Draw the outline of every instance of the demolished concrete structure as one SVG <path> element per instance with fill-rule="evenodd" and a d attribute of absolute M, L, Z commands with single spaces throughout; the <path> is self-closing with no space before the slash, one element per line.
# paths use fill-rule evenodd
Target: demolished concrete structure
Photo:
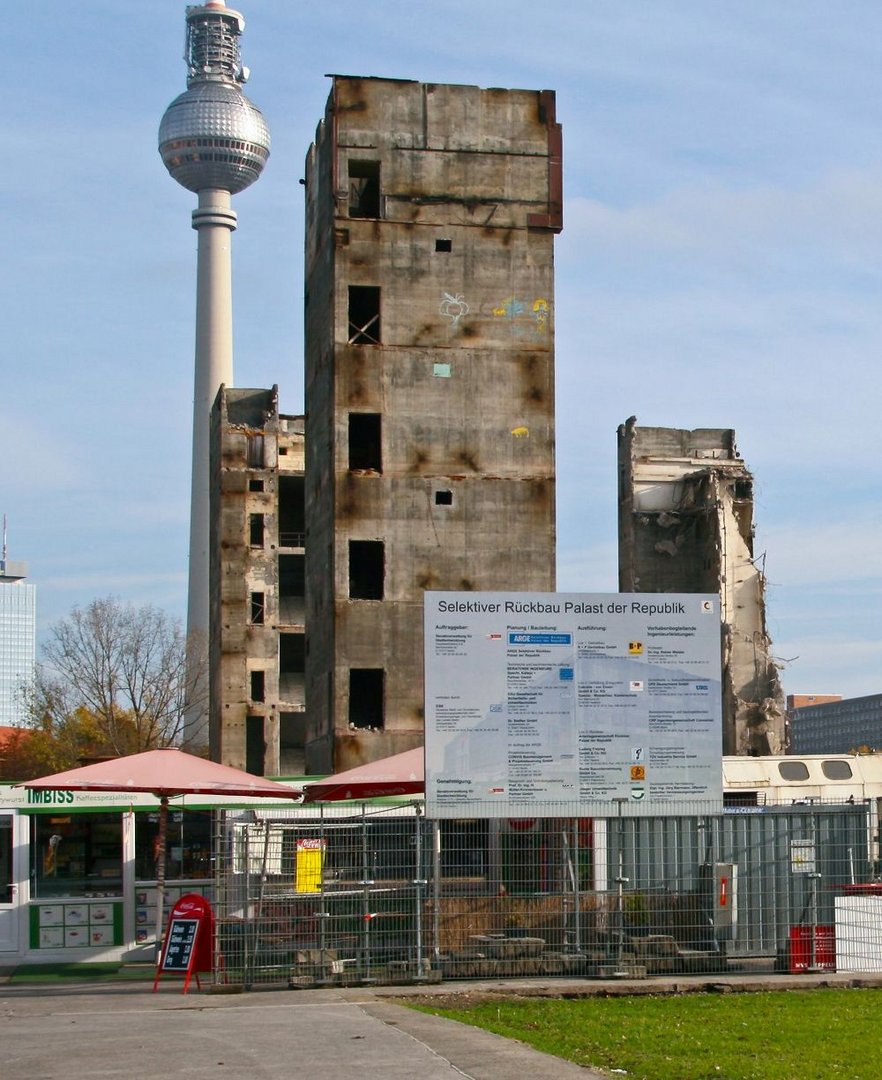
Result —
<path fill-rule="evenodd" d="M 309 638 L 307 767 L 310 773 L 338 771 L 423 744 L 423 657 L 422 598 L 424 590 L 554 590 L 555 579 L 554 367 L 553 238 L 561 228 L 561 139 L 553 92 L 495 89 L 337 75 L 306 164 L 306 377 L 309 534 L 306 551 Z"/>
<path fill-rule="evenodd" d="M 305 715 L 305 594 L 304 417 L 279 414 L 277 389 L 234 389 L 221 386 L 211 416 L 210 611 L 210 654 L 209 729 L 212 758 L 259 775 L 301 775 L 304 770 Z"/>
<path fill-rule="evenodd" d="M 732 429 L 700 429 L 638 428 L 635 416 L 618 428 L 619 512 L 619 589 L 625 592 L 718 592 L 721 602 L 723 678 L 723 755 L 761 755 L 783 753 L 784 736 L 783 696 L 765 622 L 765 580 L 753 557 L 753 478 L 738 454 Z"/>

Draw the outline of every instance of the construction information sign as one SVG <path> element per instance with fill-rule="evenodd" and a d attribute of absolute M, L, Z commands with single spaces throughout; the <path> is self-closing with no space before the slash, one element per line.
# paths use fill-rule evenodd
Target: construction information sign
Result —
<path fill-rule="evenodd" d="M 426 810 L 429 817 L 617 816 L 713 812 L 722 808 L 721 644 L 719 598 L 709 594 L 583 594 L 426 592 L 425 597 L 425 696 Z"/>

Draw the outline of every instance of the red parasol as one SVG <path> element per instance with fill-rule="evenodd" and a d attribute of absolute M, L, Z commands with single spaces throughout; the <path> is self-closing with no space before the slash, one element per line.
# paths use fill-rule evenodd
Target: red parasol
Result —
<path fill-rule="evenodd" d="M 157 946 L 161 946 L 164 897 L 168 801 L 170 797 L 191 794 L 206 794 L 239 797 L 274 798 L 280 800 L 299 800 L 302 792 L 291 787 L 227 766 L 189 754 L 176 748 L 165 748 L 144 752 L 73 769 L 28 781 L 18 786 L 34 789 L 57 789 L 87 791 L 150 792 L 160 799 L 157 862 Z"/>
<path fill-rule="evenodd" d="M 424 793 L 424 751 L 422 747 L 413 749 L 353 768 L 318 781 L 304 784 L 304 802 L 337 801 L 348 799 L 364 799 L 383 796 L 418 794 Z"/>

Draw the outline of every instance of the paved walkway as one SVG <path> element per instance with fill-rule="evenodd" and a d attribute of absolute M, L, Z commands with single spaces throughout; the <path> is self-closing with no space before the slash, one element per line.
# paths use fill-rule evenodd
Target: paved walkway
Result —
<path fill-rule="evenodd" d="M 466 1025 L 416 1012 L 397 1003 L 395 998 L 504 995 L 583 996 L 600 993 L 659 993 L 709 989 L 719 992 L 800 988 L 829 985 L 881 986 L 882 976 L 824 975 L 790 976 L 739 975 L 714 977 L 692 976 L 631 982 L 586 980 L 508 980 L 454 983 L 425 987 L 385 987 L 292 991 L 255 991 L 245 994 L 181 993 L 181 982 L 166 982 L 153 994 L 150 983 L 0 984 L 0 1076 L 5 1080 L 152 1080 L 185 1076 L 189 1080 L 300 1080 L 524 1080 L 525 1076 L 553 1080 L 601 1080 L 599 1074 Z"/>
<path fill-rule="evenodd" d="M 0 986 L 0 1075 L 5 1080 L 156 1080 L 160 1078 L 251 1080 L 464 1080 L 521 1080 L 530 1076 L 548 1080 L 592 1080 L 600 1075 L 502 1038 L 451 1021 L 415 1012 L 379 995 L 348 990 L 266 991 L 235 995 L 194 993 L 184 996 L 176 984 L 152 993 L 149 984 L 116 983 L 99 986 Z"/>

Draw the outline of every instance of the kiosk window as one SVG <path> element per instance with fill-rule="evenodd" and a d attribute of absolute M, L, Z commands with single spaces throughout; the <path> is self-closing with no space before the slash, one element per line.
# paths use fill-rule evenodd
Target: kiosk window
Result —
<path fill-rule="evenodd" d="M 35 815 L 32 820 L 32 876 L 35 897 L 76 896 L 116 896 L 122 892 L 122 822 L 119 813 L 73 813 L 65 815 Z"/>
<path fill-rule="evenodd" d="M 212 842 L 211 813 L 207 811 L 185 811 L 173 808 L 169 810 L 166 845 L 166 876 L 169 880 L 206 878 L 211 876 L 211 848 Z M 158 850 L 159 811 L 137 813 L 135 831 L 136 877 L 140 880 L 152 880 L 156 878 L 156 861 Z"/>

